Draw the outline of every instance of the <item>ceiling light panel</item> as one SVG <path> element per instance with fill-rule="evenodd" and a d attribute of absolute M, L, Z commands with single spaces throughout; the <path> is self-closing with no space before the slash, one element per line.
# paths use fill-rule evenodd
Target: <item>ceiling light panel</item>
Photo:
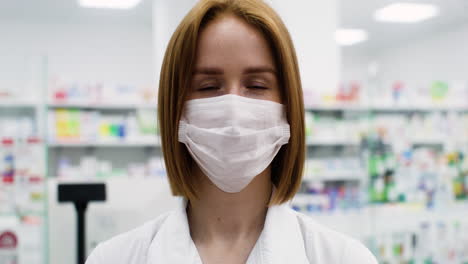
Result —
<path fill-rule="evenodd" d="M 78 0 L 80 6 L 88 8 L 99 8 L 118 9 L 130 9 L 134 7 L 139 4 L 142 0 Z"/>
<path fill-rule="evenodd" d="M 368 33 L 364 30 L 360 29 L 356 29 L 345 28 L 341 29 L 338 29 L 335 33 L 335 38 L 338 45 L 343 46 L 351 46 L 368 40 Z"/>
<path fill-rule="evenodd" d="M 374 14 L 374 19 L 380 22 L 401 23 L 416 23 L 421 22 L 434 17 L 439 14 L 439 9 L 437 6 L 429 4 L 407 3 L 394 3 L 382 8 L 378 10 Z"/>

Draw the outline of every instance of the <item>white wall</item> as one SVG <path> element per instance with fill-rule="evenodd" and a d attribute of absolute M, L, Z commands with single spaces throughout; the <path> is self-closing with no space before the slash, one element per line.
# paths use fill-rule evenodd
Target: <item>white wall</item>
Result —
<path fill-rule="evenodd" d="M 342 62 L 340 66 L 341 74 L 340 76 L 342 81 L 355 81 L 353 80 L 363 81 L 367 78 L 368 72 L 368 66 L 371 60 L 370 61 L 369 55 L 362 54 L 347 50 L 349 48 L 344 48 L 346 49 L 341 51 L 342 57 Z"/>
<path fill-rule="evenodd" d="M 399 47 L 387 50 L 382 50 L 376 53 L 363 55 L 355 54 L 350 51 L 345 52 L 343 59 L 342 72 L 345 80 L 365 80 L 369 63 L 376 62 L 379 66 L 379 72 L 380 78 L 383 83 L 396 80 L 402 80 L 417 84 L 425 83 L 435 80 L 467 80 L 468 58 L 468 25 L 464 25 L 443 33 L 427 37 L 418 41 L 400 45 Z"/>
<path fill-rule="evenodd" d="M 153 5 L 153 28 L 154 50 L 154 55 L 155 69 L 157 73 L 156 79 L 159 84 L 159 74 L 168 43 L 173 33 L 183 18 L 195 4 L 197 0 L 179 0 L 175 1 L 159 0 L 154 0 Z"/>
<path fill-rule="evenodd" d="M 147 86 L 154 84 L 154 75 L 152 53 L 152 33 L 150 27 L 131 25 L 87 24 L 41 23 L 35 22 L 1 21 L 0 26 L 0 56 L 2 60 L 0 67 L 4 72 L 15 72 L 16 76 L 21 76 L 21 69 L 29 67 L 30 58 L 45 54 L 49 60 L 47 68 L 50 78 L 57 75 L 73 81 L 95 81 Z M 19 85 L 16 89 L 20 89 L 24 87 Z"/>
<path fill-rule="evenodd" d="M 399 78 L 405 80 L 423 81 L 440 79 L 443 80 L 453 80 L 468 79 L 467 73 L 468 65 L 468 24 L 452 31 L 433 36 L 427 39 L 392 50 L 382 53 L 377 59 L 381 65 L 381 71 L 386 75 L 385 79 L 394 79 Z"/>
<path fill-rule="evenodd" d="M 338 1 L 334 0 L 320 1 L 298 0 L 294 1 L 274 0 L 270 0 L 272 6 L 280 15 L 288 29 L 292 37 L 296 49 L 301 75 L 301 79 L 306 99 L 310 92 L 325 91 L 335 91 L 339 80 L 340 53 L 335 40 L 335 32 L 338 22 Z"/>

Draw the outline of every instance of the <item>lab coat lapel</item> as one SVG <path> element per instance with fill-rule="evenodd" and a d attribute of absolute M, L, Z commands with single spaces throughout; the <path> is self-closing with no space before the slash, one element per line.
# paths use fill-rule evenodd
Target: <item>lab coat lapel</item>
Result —
<path fill-rule="evenodd" d="M 303 236 L 295 212 L 290 209 L 288 205 L 279 205 L 271 206 L 268 210 L 263 230 L 248 259 L 247 264 L 282 264 L 286 263 L 303 264 L 309 263 L 306 256 Z M 147 264 L 202 264 L 200 257 L 191 237 L 186 212 L 186 201 L 181 201 L 177 209 L 170 214 L 165 221 L 151 243 L 148 254 Z"/>
<path fill-rule="evenodd" d="M 268 211 L 263 231 L 246 264 L 282 264 L 286 263 L 303 264 L 309 263 L 307 259 L 304 243 L 303 235 L 300 228 L 295 212 L 290 209 L 287 204 L 271 206 Z"/>
<path fill-rule="evenodd" d="M 186 201 L 181 200 L 177 209 L 170 213 L 151 243 L 148 252 L 147 264 L 202 264 L 201 260 L 192 239 L 191 239 L 186 212 Z"/>

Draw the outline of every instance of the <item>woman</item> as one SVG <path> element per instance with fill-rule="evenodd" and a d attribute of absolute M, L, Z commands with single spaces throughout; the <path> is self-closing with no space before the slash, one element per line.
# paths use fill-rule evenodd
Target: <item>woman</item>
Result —
<path fill-rule="evenodd" d="M 100 244 L 88 259 L 87 264 L 196 263 L 354 263 L 364 264 L 377 263 L 371 253 L 357 241 L 323 227 L 305 216 L 295 212 L 283 204 L 294 196 L 300 184 L 305 155 L 304 114 L 300 80 L 294 48 L 287 30 L 276 13 L 261 0 L 201 0 L 185 17 L 175 32 L 167 48 L 161 72 L 158 108 L 164 157 L 168 176 L 173 193 L 185 198 L 179 208 L 141 227 Z"/>

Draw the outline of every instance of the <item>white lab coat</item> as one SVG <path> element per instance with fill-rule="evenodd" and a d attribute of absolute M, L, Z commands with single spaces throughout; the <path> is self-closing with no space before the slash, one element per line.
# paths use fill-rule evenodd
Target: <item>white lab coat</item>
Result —
<path fill-rule="evenodd" d="M 295 212 L 286 205 L 277 205 L 269 208 L 263 230 L 248 259 L 247 264 L 333 264 L 377 264 L 376 260 L 366 247 L 356 240 L 322 226 L 303 214 Z M 143 225 L 138 228 L 115 237 L 98 245 L 87 260 L 85 264 L 203 264 L 190 235 L 186 212 L 186 202 L 181 202 L 177 209 Z"/>

